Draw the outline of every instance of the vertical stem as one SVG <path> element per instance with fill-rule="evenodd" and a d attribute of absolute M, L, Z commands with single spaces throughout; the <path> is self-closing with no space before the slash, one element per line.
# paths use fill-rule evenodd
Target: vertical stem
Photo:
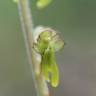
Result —
<path fill-rule="evenodd" d="M 21 23 L 22 31 L 24 35 L 25 44 L 28 58 L 29 63 L 32 71 L 32 75 L 36 91 L 37 95 L 38 96 L 49 96 L 48 88 L 42 75 L 41 74 L 37 74 L 36 71 L 37 70 L 39 70 L 39 67 L 38 67 L 40 62 L 37 61 L 38 56 L 37 58 L 36 55 L 36 54 L 32 48 L 33 44 L 33 31 L 34 33 L 33 27 L 33 23 L 32 18 L 30 13 L 29 0 L 19 0 L 18 3 L 18 9 Z"/>

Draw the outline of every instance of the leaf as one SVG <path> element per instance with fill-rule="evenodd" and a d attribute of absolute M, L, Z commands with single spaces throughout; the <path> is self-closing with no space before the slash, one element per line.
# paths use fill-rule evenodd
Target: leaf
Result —
<path fill-rule="evenodd" d="M 62 40 L 58 40 L 56 41 L 52 41 L 51 44 L 54 50 L 57 51 L 62 50 L 60 49 L 64 48 L 64 42 Z"/>

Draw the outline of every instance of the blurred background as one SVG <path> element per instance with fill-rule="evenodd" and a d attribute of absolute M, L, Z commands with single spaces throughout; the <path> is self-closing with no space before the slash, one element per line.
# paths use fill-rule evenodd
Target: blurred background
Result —
<path fill-rule="evenodd" d="M 61 32 L 67 45 L 65 47 L 63 51 L 56 53 L 56 60 L 59 67 L 60 73 L 60 83 L 59 87 L 55 88 L 53 88 L 49 85 L 52 96 L 96 96 L 96 0 L 53 0 L 53 2 L 46 8 L 42 10 L 38 10 L 35 5 L 36 1 L 37 0 L 30 0 L 31 1 L 30 3 L 32 11 L 32 16 L 34 20 L 34 24 L 35 26 L 42 25 L 51 27 Z M 0 0 L 0 96 L 36 96 L 34 85 L 32 80 L 30 67 L 28 63 L 24 42 L 23 36 L 20 25 L 17 6 L 11 1 L 13 0 Z"/>

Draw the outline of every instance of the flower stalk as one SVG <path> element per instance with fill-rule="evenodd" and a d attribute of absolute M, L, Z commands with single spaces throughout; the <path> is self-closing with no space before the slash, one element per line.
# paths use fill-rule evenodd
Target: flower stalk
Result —
<path fill-rule="evenodd" d="M 37 59 L 38 58 L 36 54 L 32 48 L 34 40 L 33 41 L 34 36 L 33 38 L 34 29 L 33 22 L 30 9 L 29 2 L 31 1 L 27 0 L 18 0 L 18 8 L 20 20 L 23 34 L 24 36 L 25 45 L 27 53 L 28 59 L 32 73 L 32 77 L 34 82 L 35 87 L 37 96 L 49 96 L 49 93 L 48 88 L 44 79 L 42 75 L 43 74 L 37 74 L 39 73 L 35 71 L 40 69 L 39 65 L 40 61 L 39 63 Z"/>

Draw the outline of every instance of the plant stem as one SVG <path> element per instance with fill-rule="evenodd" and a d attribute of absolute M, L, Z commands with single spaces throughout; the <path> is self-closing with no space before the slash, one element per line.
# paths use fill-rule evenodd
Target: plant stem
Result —
<path fill-rule="evenodd" d="M 40 70 L 40 62 L 38 62 L 37 58 L 38 58 L 36 54 L 32 48 L 33 44 L 33 34 L 34 30 L 33 27 L 33 23 L 32 18 L 30 13 L 29 0 L 19 0 L 18 3 L 18 9 L 21 23 L 22 31 L 24 35 L 24 39 L 27 53 L 28 59 L 31 69 L 32 73 L 32 77 L 34 82 L 35 87 L 37 96 L 49 96 L 49 93 L 48 88 L 42 75 L 43 74 L 39 74 L 35 71 L 37 70 Z"/>

